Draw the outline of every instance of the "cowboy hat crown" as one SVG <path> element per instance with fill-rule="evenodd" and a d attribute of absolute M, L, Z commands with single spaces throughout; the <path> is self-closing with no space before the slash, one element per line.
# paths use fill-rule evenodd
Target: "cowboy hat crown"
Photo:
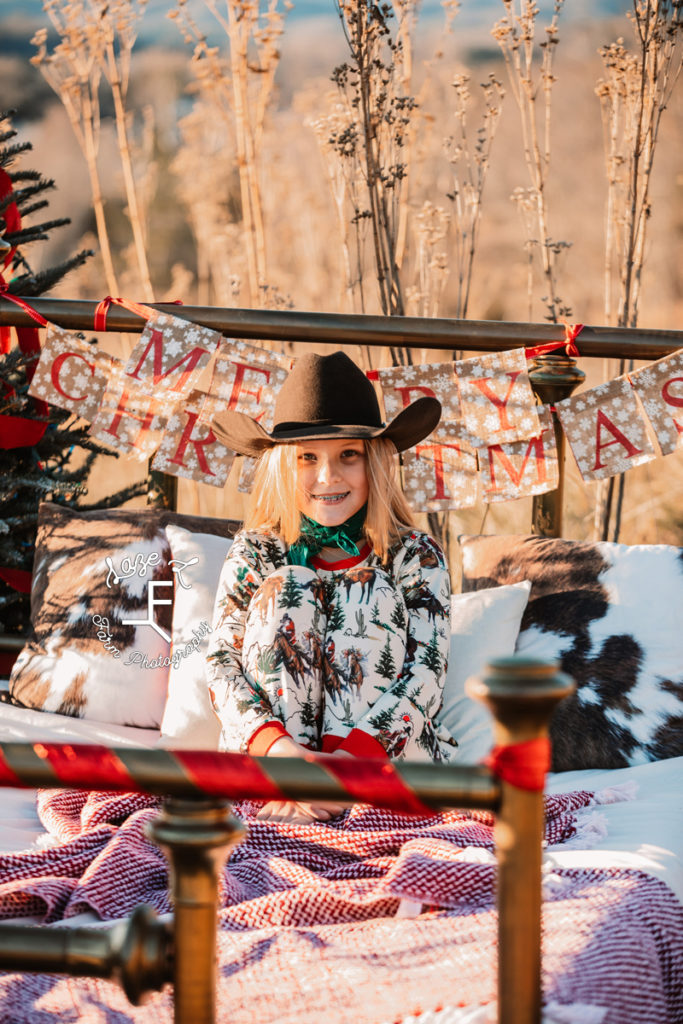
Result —
<path fill-rule="evenodd" d="M 400 452 L 417 443 L 434 430 L 440 418 L 441 406 L 437 399 L 430 397 L 420 398 L 404 409 L 386 426 L 382 421 L 380 409 L 374 387 L 363 372 L 345 353 L 339 351 L 329 355 L 307 354 L 297 359 L 280 391 L 275 404 L 273 429 L 270 434 L 251 417 L 234 411 L 226 411 L 216 416 L 212 423 L 213 432 L 226 446 L 241 454 L 257 457 L 275 444 L 309 440 L 387 437 Z"/>

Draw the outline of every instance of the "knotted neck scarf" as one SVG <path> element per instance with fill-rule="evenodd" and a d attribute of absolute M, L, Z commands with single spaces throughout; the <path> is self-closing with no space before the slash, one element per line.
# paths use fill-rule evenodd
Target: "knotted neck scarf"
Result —
<path fill-rule="evenodd" d="M 288 561 L 290 565 L 310 566 L 314 557 L 325 547 L 338 547 L 351 556 L 360 556 L 360 551 L 357 542 L 362 538 L 367 510 L 367 503 L 360 510 L 340 525 L 327 527 L 302 514 L 301 518 L 300 535 L 296 542 L 289 548 Z"/>

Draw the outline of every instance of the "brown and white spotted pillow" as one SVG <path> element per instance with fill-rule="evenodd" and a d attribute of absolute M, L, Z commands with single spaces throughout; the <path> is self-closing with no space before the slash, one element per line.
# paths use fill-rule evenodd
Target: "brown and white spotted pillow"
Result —
<path fill-rule="evenodd" d="M 683 549 L 670 546 L 580 542 L 531 536 L 480 536 L 460 538 L 463 557 L 463 591 L 472 591 L 526 579 L 533 582 L 516 647 L 517 653 L 557 662 L 576 682 L 578 690 L 558 707 L 552 719 L 553 769 L 615 768 L 683 755 Z"/>
<path fill-rule="evenodd" d="M 116 724 L 143 727 L 159 727 L 167 693 L 175 574 L 179 567 L 174 564 L 164 526 L 172 522 L 194 531 L 232 536 L 236 523 L 149 509 L 77 511 L 45 502 L 40 507 L 31 595 L 31 618 L 33 637 L 21 652 L 11 671 L 9 690 L 12 699 L 31 708 Z"/>

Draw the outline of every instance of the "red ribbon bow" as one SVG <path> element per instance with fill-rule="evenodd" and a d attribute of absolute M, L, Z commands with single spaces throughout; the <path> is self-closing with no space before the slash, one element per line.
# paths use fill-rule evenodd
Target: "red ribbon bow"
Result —
<path fill-rule="evenodd" d="M 571 325 L 564 322 L 565 336 L 564 340 L 557 342 L 552 342 L 527 348 L 525 348 L 525 354 L 528 359 L 555 351 L 560 348 L 564 347 L 566 354 L 573 357 L 579 357 L 580 353 L 575 343 L 578 336 L 585 326 L 582 324 Z"/>
<path fill-rule="evenodd" d="M 551 747 L 549 739 L 545 737 L 508 745 L 498 746 L 493 749 L 484 763 L 500 779 L 520 789 L 537 792 L 544 791 L 545 777 L 550 768 L 551 760 Z"/>

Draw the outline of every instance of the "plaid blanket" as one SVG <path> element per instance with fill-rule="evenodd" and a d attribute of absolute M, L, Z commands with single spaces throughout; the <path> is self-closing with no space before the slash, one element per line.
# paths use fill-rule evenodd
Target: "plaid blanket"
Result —
<path fill-rule="evenodd" d="M 245 802 L 235 808 L 250 825 L 247 840 L 234 851 L 222 879 L 218 1019 L 233 1024 L 316 1024 L 333 1014 L 334 1024 L 383 1024 L 437 1021 L 441 1024 L 483 1024 L 494 1019 L 496 938 L 492 817 L 484 812 L 449 812 L 429 818 L 406 817 L 364 806 L 354 807 L 336 822 L 306 827 L 255 821 L 256 804 Z M 633 870 L 560 870 L 544 877 L 544 988 L 547 1024 L 681 1024 L 683 1020 L 683 909 L 665 884 Z M 143 824 L 156 814 L 156 801 L 135 795 L 52 791 L 39 794 L 40 816 L 57 844 L 43 850 L 0 857 L 0 917 L 35 915 L 54 923 L 90 908 L 106 920 L 122 916 L 142 901 L 169 912 L 165 858 L 143 835 Z M 104 982 L 29 975 L 0 975 L 0 1022 L 75 1021 L 146 1024 L 173 1020 L 169 993 L 156 994 L 144 1007 L 132 1009 L 116 987 Z M 581 824 L 577 820 L 593 802 L 591 793 L 580 792 L 547 798 L 546 841 L 550 846 L 573 841 Z"/>

